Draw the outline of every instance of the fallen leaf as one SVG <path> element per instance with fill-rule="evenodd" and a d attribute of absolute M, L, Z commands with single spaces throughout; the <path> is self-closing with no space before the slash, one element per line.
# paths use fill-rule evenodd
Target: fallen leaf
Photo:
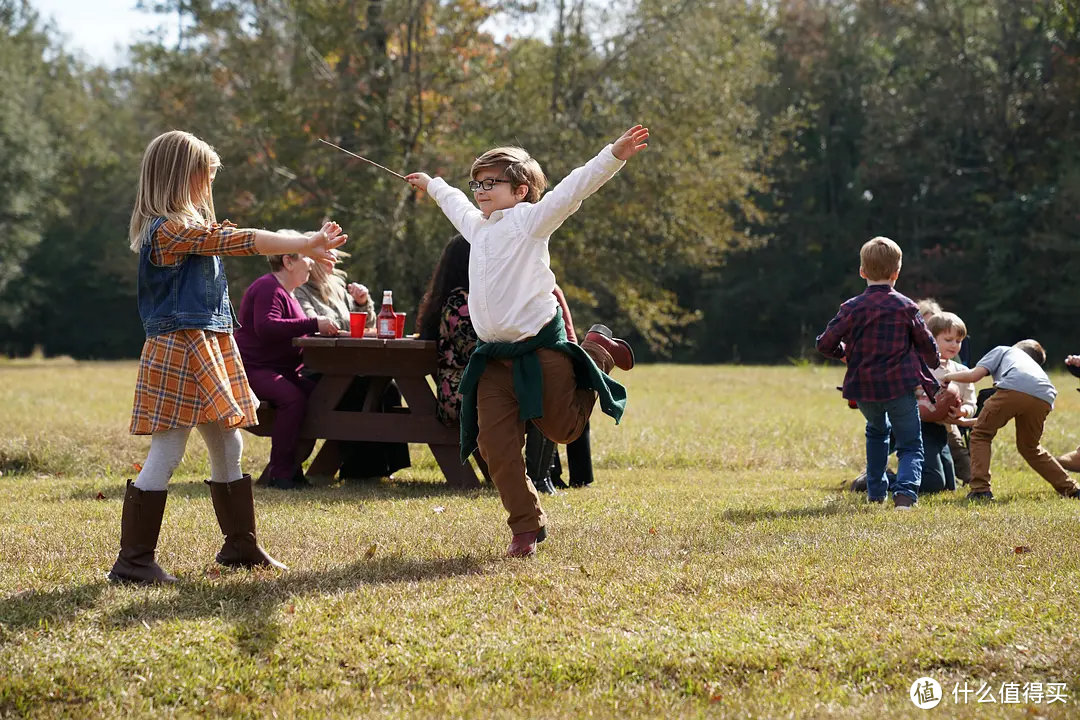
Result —
<path fill-rule="evenodd" d="M 1021 554 L 1033 552 L 1032 551 L 1031 547 L 1027 546 L 1017 546 L 1013 548 L 1015 554 Z"/>
<path fill-rule="evenodd" d="M 657 531 L 655 527 L 650 527 L 649 532 L 649 533 L 653 535 L 657 534 Z"/>
<path fill-rule="evenodd" d="M 135 462 L 134 464 L 133 462 L 133 467 L 136 472 L 141 472 L 143 468 L 142 464 L 137 462 Z"/>
<path fill-rule="evenodd" d="M 377 543 L 373 543 L 367 550 L 365 553 L 365 557 L 369 559 L 375 555 L 378 545 Z"/>
<path fill-rule="evenodd" d="M 96 496 L 95 500 L 106 500 L 106 496 L 101 492 L 99 491 Z"/>
<path fill-rule="evenodd" d="M 287 606 L 286 611 L 289 614 L 295 614 L 295 604 L 291 604 Z"/>
<path fill-rule="evenodd" d="M 715 694 L 710 697 L 709 702 L 712 703 L 716 703 L 721 701 L 723 696 L 721 695 L 723 694 Z"/>

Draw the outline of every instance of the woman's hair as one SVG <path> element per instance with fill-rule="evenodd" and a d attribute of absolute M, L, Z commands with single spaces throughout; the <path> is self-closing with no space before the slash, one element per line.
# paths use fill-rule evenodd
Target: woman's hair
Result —
<path fill-rule="evenodd" d="M 469 288 L 469 277 L 468 272 L 470 252 L 470 244 L 460 235 L 455 235 L 446 245 L 429 282 L 428 288 L 420 304 L 417 326 L 421 339 L 432 339 L 437 338 L 442 309 L 452 289 L 462 288 L 467 292 Z"/>
<path fill-rule="evenodd" d="M 335 294 L 335 285 L 329 281 L 330 273 L 323 269 L 320 263 L 312 263 L 309 279 L 307 283 L 316 289 L 324 303 L 328 303 Z M 314 233 L 306 233 L 293 229 L 282 228 L 276 231 L 281 234 L 299 237 L 307 237 Z M 343 283 L 336 289 L 339 293 L 344 286 L 345 272 L 335 267 L 332 274 L 341 279 Z M 350 254 L 339 249 L 332 251 L 340 259 L 349 258 Z M 270 266 L 275 270 L 281 268 L 273 268 L 273 261 Z"/>
<path fill-rule="evenodd" d="M 212 222 L 216 220 L 211 190 L 210 171 L 221 166 L 220 158 L 210 145 L 189 133 L 181 131 L 170 131 L 157 137 L 149 143 L 142 159 L 134 206 L 129 227 L 129 241 L 132 251 L 138 252 L 150 223 L 157 217 L 164 217 L 171 221 L 184 225 L 194 222 Z"/>
<path fill-rule="evenodd" d="M 299 259 L 301 253 L 285 253 L 265 256 L 272 272 L 277 272 L 284 269 L 284 258 L 288 257 L 294 260 Z M 280 234 L 299 238 L 307 236 L 303 232 L 291 229 L 281 229 L 277 231 Z"/>

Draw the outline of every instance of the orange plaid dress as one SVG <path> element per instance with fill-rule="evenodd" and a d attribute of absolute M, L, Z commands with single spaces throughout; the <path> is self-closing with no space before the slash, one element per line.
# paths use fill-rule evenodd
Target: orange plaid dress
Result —
<path fill-rule="evenodd" d="M 256 425 L 258 402 L 248 383 L 246 373 L 232 334 L 195 329 L 183 329 L 145 339 L 141 355 L 130 427 L 130 434 L 143 435 L 174 428 L 190 427 L 209 422 L 221 422 L 228 428 Z M 238 229 L 229 222 L 204 226 L 183 226 L 167 220 L 153 236 L 152 260 L 158 265 L 173 265 L 182 262 L 187 254 L 214 255 L 256 255 L 254 230 Z"/>

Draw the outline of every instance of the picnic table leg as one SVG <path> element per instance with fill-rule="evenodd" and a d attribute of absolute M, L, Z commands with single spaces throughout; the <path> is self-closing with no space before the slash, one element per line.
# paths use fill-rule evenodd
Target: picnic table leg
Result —
<path fill-rule="evenodd" d="M 308 474 L 319 477 L 331 478 L 332 479 L 337 472 L 341 464 L 341 460 L 340 443 L 335 440 L 326 440 L 313 460 L 308 469 Z"/>
<path fill-rule="evenodd" d="M 461 489 L 476 489 L 481 485 L 470 463 L 461 464 L 459 456 L 459 447 L 455 445 L 441 445 L 431 444 L 429 446 L 449 485 Z"/>

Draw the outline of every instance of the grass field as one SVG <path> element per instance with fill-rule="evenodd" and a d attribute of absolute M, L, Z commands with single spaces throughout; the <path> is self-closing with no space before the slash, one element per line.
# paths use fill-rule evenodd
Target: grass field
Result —
<path fill-rule="evenodd" d="M 995 505 L 968 506 L 962 493 L 926 498 L 909 514 L 873 506 L 841 488 L 863 465 L 862 422 L 835 392 L 842 369 L 644 366 L 625 376 L 631 399 L 622 427 L 599 415 L 592 430 L 597 483 L 545 499 L 552 534 L 531 562 L 502 559 L 509 533 L 495 492 L 448 493 L 427 450 L 413 447 L 414 468 L 376 485 L 337 485 L 296 494 L 256 489 L 261 541 L 291 572 L 219 571 L 212 558 L 221 540 L 204 484 L 209 471 L 201 442 L 195 435 L 171 488 L 158 560 L 184 582 L 167 588 L 115 587 L 103 580 L 117 550 L 123 482 L 145 455 L 149 440 L 126 435 L 135 363 L 7 364 L 0 367 L 0 716 L 59 717 L 612 717 L 1076 717 L 1080 694 L 1080 502 L 1062 500 L 1019 459 L 1008 427 L 995 443 Z M 1058 374 L 1059 400 L 1043 441 L 1056 454 L 1080 442 L 1080 402 L 1073 379 Z M 946 695 L 937 709 L 921 711 L 908 698 L 909 687 L 920 675 L 938 679 Z M 246 435 L 245 468 L 256 473 L 267 460 L 268 441 Z M 1012 704 L 999 695 L 1025 683 L 1041 683 L 1045 695 Z M 951 693 L 990 685 L 995 703 Z"/>

